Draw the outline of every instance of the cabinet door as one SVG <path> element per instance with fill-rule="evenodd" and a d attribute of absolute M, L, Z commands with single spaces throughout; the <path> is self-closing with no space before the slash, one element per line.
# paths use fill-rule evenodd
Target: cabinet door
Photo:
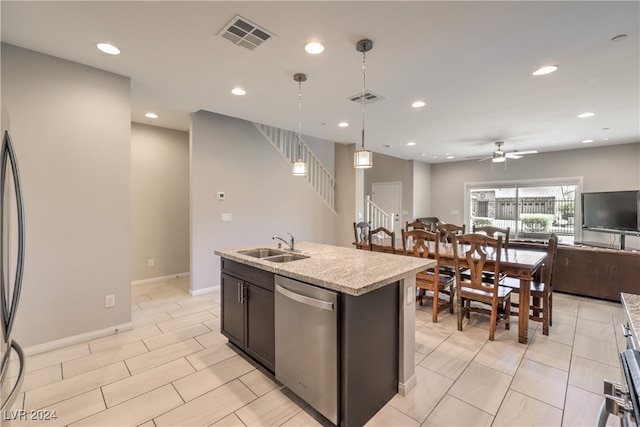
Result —
<path fill-rule="evenodd" d="M 275 357 L 274 308 L 274 293 L 252 284 L 244 282 L 247 289 L 246 307 L 247 311 L 246 326 L 246 352 L 256 359 L 272 371 L 274 370 Z"/>
<path fill-rule="evenodd" d="M 244 348 L 245 326 L 244 315 L 244 306 L 242 294 L 244 286 L 242 280 L 236 278 L 223 273 L 221 275 L 221 297 L 222 303 L 221 312 L 222 316 L 221 327 L 221 331 L 232 343 L 241 348 Z"/>

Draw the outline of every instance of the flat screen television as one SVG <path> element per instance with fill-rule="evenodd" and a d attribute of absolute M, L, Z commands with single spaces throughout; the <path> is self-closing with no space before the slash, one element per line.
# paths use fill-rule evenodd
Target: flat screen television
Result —
<path fill-rule="evenodd" d="M 614 192 L 603 192 L 583 193 L 581 198 L 582 206 L 582 224 L 583 228 L 589 228 L 606 229 L 637 232 L 640 231 L 640 191 L 618 191 Z"/>

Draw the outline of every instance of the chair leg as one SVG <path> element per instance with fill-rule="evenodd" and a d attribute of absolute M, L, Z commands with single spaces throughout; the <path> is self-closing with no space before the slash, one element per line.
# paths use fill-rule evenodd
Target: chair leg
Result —
<path fill-rule="evenodd" d="M 460 331 L 464 330 L 462 329 L 463 317 L 463 311 L 462 300 L 458 295 L 457 300 L 457 322 L 458 330 Z"/>
<path fill-rule="evenodd" d="M 505 317 L 506 315 L 505 322 L 505 329 L 508 330 L 510 329 L 510 320 L 511 312 L 510 314 L 511 298 L 511 294 L 509 294 L 509 295 L 505 301 Z"/>
<path fill-rule="evenodd" d="M 552 322 L 553 302 L 553 295 L 552 291 L 548 291 L 548 303 L 549 307 L 548 314 L 549 322 L 549 326 L 552 326 Z"/>
<path fill-rule="evenodd" d="M 549 317 L 550 313 L 549 306 L 549 298 L 548 293 L 545 298 L 542 299 L 543 309 L 542 313 L 543 317 L 543 335 L 548 336 L 549 334 L 549 325 L 550 321 Z"/>
<path fill-rule="evenodd" d="M 439 303 L 438 286 L 436 285 L 433 291 L 433 295 L 432 320 L 433 323 L 437 323 L 438 311 L 439 307 Z"/>
<path fill-rule="evenodd" d="M 454 288 L 452 287 L 450 287 L 449 292 L 449 311 L 452 315 L 454 311 L 454 301 L 455 295 Z"/>
<path fill-rule="evenodd" d="M 490 341 L 494 341 L 495 331 L 497 322 L 498 306 L 494 304 L 492 304 L 491 317 L 490 323 L 489 338 Z"/>

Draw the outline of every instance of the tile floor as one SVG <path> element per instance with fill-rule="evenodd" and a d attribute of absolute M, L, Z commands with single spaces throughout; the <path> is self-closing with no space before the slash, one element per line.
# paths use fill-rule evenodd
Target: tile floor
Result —
<path fill-rule="evenodd" d="M 306 426 L 323 425 L 316 414 L 301 401 L 231 350 L 220 332 L 219 293 L 189 297 L 187 279 L 134 286 L 132 290 L 133 330 L 29 357 L 23 389 L 12 411 L 38 409 L 55 411 L 57 419 L 49 421 L 6 420 L 11 414 L 4 413 L 3 425 L 144 426 Z M 415 364 L 418 386 L 406 397 L 397 395 L 368 422 L 369 426 L 593 426 L 600 403 L 603 377 L 620 381 L 618 352 L 625 347 L 617 326 L 625 319 L 620 304 L 555 293 L 554 324 L 548 337 L 542 335 L 539 323 L 531 324 L 529 346 L 517 343 L 517 319 L 513 318 L 510 332 L 500 328 L 493 343 L 488 341 L 488 326 L 485 316 L 472 316 L 462 332 L 457 331 L 455 316 L 441 313 L 439 323 L 431 323 L 430 306 L 417 307 Z M 619 425 L 618 419 L 610 418 L 612 424 Z"/>

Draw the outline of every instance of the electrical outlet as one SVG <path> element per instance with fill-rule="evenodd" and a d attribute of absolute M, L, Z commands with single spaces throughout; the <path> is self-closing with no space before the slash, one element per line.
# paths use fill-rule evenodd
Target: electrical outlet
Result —
<path fill-rule="evenodd" d="M 108 295 L 106 296 L 105 297 L 105 308 L 115 307 L 115 295 Z"/>
<path fill-rule="evenodd" d="M 154 259 L 148 259 L 148 267 L 154 267 L 155 262 Z"/>

